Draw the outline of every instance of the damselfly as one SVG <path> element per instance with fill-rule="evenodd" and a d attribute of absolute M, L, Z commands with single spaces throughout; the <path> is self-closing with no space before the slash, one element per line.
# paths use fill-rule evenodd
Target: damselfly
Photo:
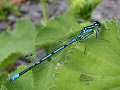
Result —
<path fill-rule="evenodd" d="M 84 40 L 93 34 L 96 33 L 96 37 L 97 37 L 99 33 L 99 29 L 101 25 L 98 21 L 95 21 L 92 25 L 85 27 L 82 29 L 79 35 L 66 44 L 54 51 L 43 58 L 38 61 L 40 62 L 37 62 L 26 69 L 21 72 L 17 74 L 16 74 L 10 78 L 10 81 L 13 81 L 17 79 L 24 74 L 36 66 L 40 64 L 50 58 L 55 54 L 56 54 L 66 48 L 70 45 L 73 44 L 73 43 L 78 41 L 79 39 L 79 41 Z"/>

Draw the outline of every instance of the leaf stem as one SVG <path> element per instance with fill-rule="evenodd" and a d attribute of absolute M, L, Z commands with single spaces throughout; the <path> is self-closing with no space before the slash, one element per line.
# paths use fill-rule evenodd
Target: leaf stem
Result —
<path fill-rule="evenodd" d="M 48 21 L 48 17 L 47 13 L 48 15 L 47 10 L 47 5 L 46 0 L 42 0 L 41 2 L 42 6 L 43 16 L 44 24 L 46 25 Z"/>

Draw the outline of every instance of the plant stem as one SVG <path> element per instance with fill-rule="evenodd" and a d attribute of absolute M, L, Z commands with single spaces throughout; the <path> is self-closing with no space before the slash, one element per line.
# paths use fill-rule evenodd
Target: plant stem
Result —
<path fill-rule="evenodd" d="M 42 6 L 43 16 L 44 24 L 46 25 L 48 21 L 47 9 L 47 5 L 46 0 L 42 0 L 41 2 Z"/>

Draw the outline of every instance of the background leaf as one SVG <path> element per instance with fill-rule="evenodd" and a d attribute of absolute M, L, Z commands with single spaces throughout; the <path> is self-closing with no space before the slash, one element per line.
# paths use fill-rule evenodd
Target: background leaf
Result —
<path fill-rule="evenodd" d="M 78 31 L 79 31 L 80 25 L 78 24 L 77 23 L 74 17 L 73 15 L 72 17 L 72 15 L 68 13 L 69 14 L 66 14 L 62 16 L 57 17 L 55 20 L 49 22 L 47 26 L 42 28 L 41 30 L 41 28 L 37 28 L 38 32 L 38 34 L 36 40 L 36 44 L 37 46 L 41 46 L 45 45 L 49 43 L 50 44 L 55 43 L 55 42 L 60 40 L 64 38 L 64 37 L 68 37 L 72 34 L 73 34 Z"/>
<path fill-rule="evenodd" d="M 36 33 L 34 25 L 28 20 L 20 20 L 16 25 L 16 30 L 12 31 L 10 31 L 4 32 L 0 34 L 0 67 L 4 68 L 6 67 L 3 67 L 4 62 L 6 65 L 7 66 L 8 66 L 6 62 L 7 59 L 7 62 L 10 61 L 9 64 L 10 64 L 11 61 L 12 64 L 12 60 L 14 57 L 14 61 L 16 58 L 13 56 L 11 55 L 16 54 L 18 55 L 14 55 L 18 57 L 19 56 L 24 55 L 30 53 L 32 53 L 35 49 L 35 44 L 34 44 L 36 36 Z M 11 58 L 12 56 L 13 58 Z"/>
<path fill-rule="evenodd" d="M 120 66 L 120 62 L 119 60 L 120 56 L 116 51 L 114 48 L 118 48 L 119 50 L 119 47 L 114 47 L 115 44 L 118 43 L 119 43 L 119 39 L 115 37 L 119 37 L 119 32 L 116 32 L 117 30 L 119 31 L 119 27 L 116 22 L 117 21 L 112 21 L 105 24 L 105 28 L 102 28 L 103 32 L 101 36 L 102 38 L 103 39 L 97 40 L 92 37 L 85 41 L 84 42 L 76 43 L 65 50 L 60 54 L 52 58 L 53 60 L 54 61 L 43 63 L 44 64 L 38 66 L 31 71 L 25 75 L 24 75 L 19 79 L 16 81 L 12 83 L 14 83 L 13 85 L 17 86 L 16 84 L 20 85 L 18 86 L 23 85 L 21 86 L 22 88 L 24 83 L 25 83 L 29 84 L 29 89 L 30 90 L 34 90 L 32 89 L 39 90 L 39 89 L 46 90 L 115 90 L 119 89 L 120 81 L 120 75 L 119 77 L 120 72 L 119 70 Z M 11 90 L 17 90 L 20 88 L 18 87 L 12 89 L 11 87 Z M 111 46 L 112 45 L 108 42 L 117 42 L 112 44 L 114 46 Z M 109 35 L 112 36 L 114 40 L 110 39 Z M 111 28 L 107 29 L 110 24 Z M 23 90 L 27 90 L 25 86 Z M 10 90 L 8 86 L 7 86 L 8 90 Z M 9 85 L 9 81 L 8 83 L 7 85 Z M 32 82 L 32 85 L 30 85 L 31 84 Z M 111 25 L 112 23 L 112 27 Z M 109 36 L 109 40 L 108 38 Z M 107 38 L 107 42 L 106 40 Z M 29 81 L 28 79 L 29 77 Z"/>

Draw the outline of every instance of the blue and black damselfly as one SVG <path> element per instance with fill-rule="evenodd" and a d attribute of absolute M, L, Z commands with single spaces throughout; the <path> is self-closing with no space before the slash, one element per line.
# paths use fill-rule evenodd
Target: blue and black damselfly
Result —
<path fill-rule="evenodd" d="M 66 48 L 70 45 L 74 43 L 75 42 L 84 40 L 93 34 L 96 33 L 96 37 L 97 37 L 99 33 L 99 29 L 101 25 L 98 21 L 96 21 L 91 25 L 83 28 L 83 30 L 81 30 L 80 34 L 76 37 L 70 41 L 66 44 L 54 51 L 43 58 L 38 61 L 40 62 L 37 62 L 31 66 L 21 72 L 17 74 L 16 74 L 10 78 L 10 81 L 13 81 L 17 79 L 22 76 L 22 75 L 26 73 L 36 66 L 47 60 L 53 56 L 54 55 Z"/>

